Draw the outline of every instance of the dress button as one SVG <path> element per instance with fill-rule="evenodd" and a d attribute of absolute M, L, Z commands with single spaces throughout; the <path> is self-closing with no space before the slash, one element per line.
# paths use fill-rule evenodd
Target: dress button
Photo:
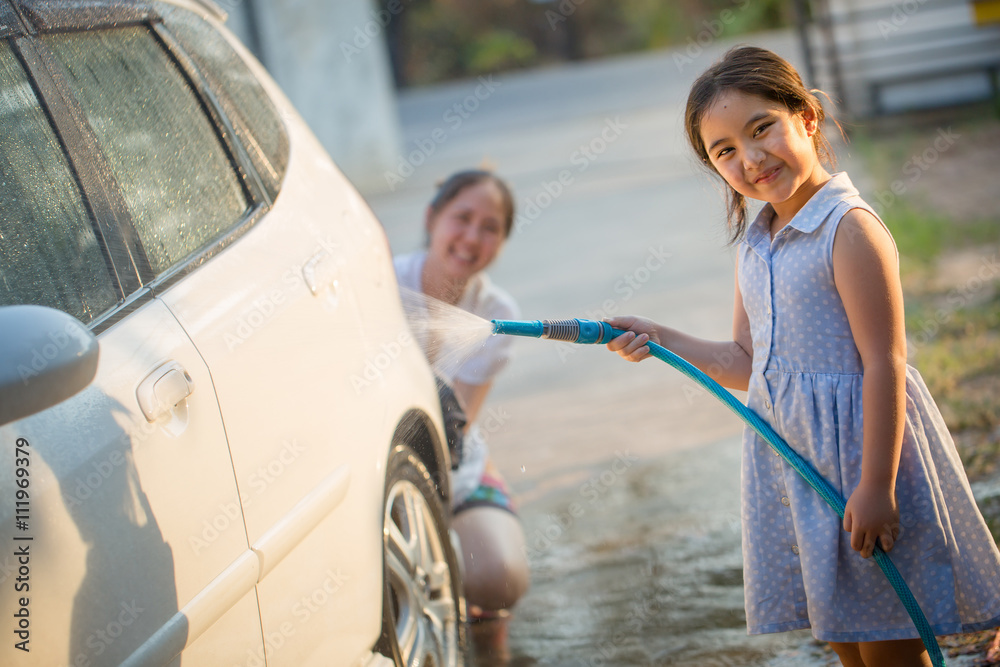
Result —
<path fill-rule="evenodd" d="M 781 503 L 785 506 L 790 506 L 790 500 L 786 497 L 782 497 L 781 499 Z"/>
<path fill-rule="evenodd" d="M 794 554 L 798 555 L 800 552 L 799 547 L 796 545 L 792 545 L 791 550 Z"/>
<path fill-rule="evenodd" d="M 764 406 L 766 410 L 770 410 L 771 408 L 770 400 L 765 398 L 764 402 Z"/>

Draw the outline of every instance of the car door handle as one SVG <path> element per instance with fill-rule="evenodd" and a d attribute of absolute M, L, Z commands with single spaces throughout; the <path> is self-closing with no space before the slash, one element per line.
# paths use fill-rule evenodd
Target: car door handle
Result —
<path fill-rule="evenodd" d="M 159 366 L 140 383 L 136 391 L 137 400 L 144 415 L 150 423 L 155 422 L 158 418 L 172 410 L 175 406 L 193 393 L 194 389 L 194 383 L 191 377 L 181 364 L 175 361 L 171 361 Z"/>
<path fill-rule="evenodd" d="M 334 257 L 325 250 L 320 250 L 303 266 L 302 271 L 303 277 L 311 293 L 316 297 L 325 288 L 329 286 L 335 297 L 339 283 L 338 278 L 338 268 Z"/>

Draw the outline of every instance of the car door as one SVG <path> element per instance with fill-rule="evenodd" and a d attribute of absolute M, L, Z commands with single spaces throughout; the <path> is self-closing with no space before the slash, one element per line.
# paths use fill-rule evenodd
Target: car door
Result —
<path fill-rule="evenodd" d="M 143 109 L 143 123 L 131 126 L 121 118 L 137 108 L 121 104 L 122 80 L 101 80 L 107 72 L 158 58 L 147 28 L 0 39 L 0 115 L 5 139 L 0 144 L 0 198 L 0 305 L 34 303 L 63 309 L 97 331 L 101 353 L 96 379 L 87 389 L 59 405 L 0 428 L 0 540 L 9 547 L 0 558 L 0 607 L 18 615 L 10 626 L 22 634 L 0 646 L 0 664 L 59 665 L 179 664 L 178 653 L 186 647 L 183 664 L 261 664 L 263 649 L 256 596 L 257 561 L 249 550 L 226 435 L 208 367 L 175 317 L 143 284 L 135 266 L 143 264 L 121 230 L 132 229 L 127 215 L 106 217 L 108 210 L 128 211 L 114 201 L 117 183 L 131 197 L 128 176 L 144 171 L 143 147 L 160 152 L 154 160 L 162 167 L 164 153 Z M 162 89 L 175 96 L 156 108 L 187 136 L 215 136 L 209 123 L 186 111 L 202 112 L 193 96 L 170 88 L 170 79 L 183 84 L 168 61 L 161 61 Z M 25 377 L 41 372 L 62 339 L 58 332 L 19 366 Z M 115 99 L 115 109 L 96 109 L 85 97 Z M 177 239 L 164 239 L 162 258 L 179 246 Z M 119 155 L 100 141 L 118 135 Z M 165 190 L 140 189 L 148 199 L 162 198 Z"/>
<path fill-rule="evenodd" d="M 372 355 L 368 341 L 397 337 L 405 323 L 389 309 L 384 319 L 392 325 L 374 337 L 360 323 L 379 319 L 381 306 L 397 299 L 384 235 L 361 199 L 263 72 L 239 58 L 237 48 L 205 23 L 179 11 L 166 16 L 165 27 L 197 63 L 220 102 L 237 97 L 257 115 L 248 145 L 277 147 L 286 128 L 292 155 L 268 212 L 232 246 L 196 272 L 162 290 L 162 297 L 193 339 L 211 369 L 227 430 L 251 546 L 262 559 L 263 573 L 257 589 L 269 665 L 347 665 L 370 649 L 379 635 L 382 595 L 382 505 L 388 449 L 396 424 L 377 382 L 360 380 Z"/>

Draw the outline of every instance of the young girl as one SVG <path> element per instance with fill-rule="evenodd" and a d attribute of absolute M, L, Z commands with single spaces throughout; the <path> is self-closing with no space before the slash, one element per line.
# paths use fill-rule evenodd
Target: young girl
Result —
<path fill-rule="evenodd" d="M 917 371 L 908 366 L 896 248 L 890 234 L 844 173 L 828 174 L 829 148 L 822 134 L 823 109 L 788 63 L 766 49 L 734 48 L 695 82 L 687 102 L 686 127 L 689 141 L 702 162 L 726 181 L 731 240 L 739 243 L 732 341 L 705 341 L 638 317 L 609 319 L 614 327 L 630 330 L 607 345 L 632 362 L 648 357 L 648 341 L 658 342 L 690 361 L 725 386 L 746 391 L 748 403 L 848 499 L 843 520 L 748 427 L 744 435 L 742 486 L 745 605 L 750 635 L 811 627 L 816 638 L 830 642 L 846 667 L 887 667 L 931 664 L 910 618 L 871 556 L 876 540 L 889 552 L 937 634 L 968 632 L 1000 625 L 1000 556 L 974 501 L 965 474 L 943 420 Z M 748 225 L 746 197 L 766 203 Z"/>
<path fill-rule="evenodd" d="M 493 336 L 457 369 L 451 383 L 471 426 L 466 430 L 460 466 L 452 473 L 453 511 L 452 528 L 458 533 L 463 551 L 465 594 L 470 607 L 477 642 L 489 651 L 504 654 L 507 610 L 525 593 L 529 580 L 524 535 L 505 484 L 489 456 L 477 418 L 495 377 L 509 360 L 510 337 Z M 394 259 L 399 285 L 468 311 L 486 320 L 516 318 L 519 314 L 513 298 L 491 282 L 483 271 L 495 260 L 511 230 L 514 217 L 513 196 L 505 183 L 490 172 L 475 170 L 456 173 L 441 184 L 425 215 L 428 249 Z M 447 341 L 438 341 L 440 346 L 447 347 Z"/>

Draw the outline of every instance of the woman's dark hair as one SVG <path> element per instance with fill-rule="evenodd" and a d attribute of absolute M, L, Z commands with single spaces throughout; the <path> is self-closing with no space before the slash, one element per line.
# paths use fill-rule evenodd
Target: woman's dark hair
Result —
<path fill-rule="evenodd" d="M 432 216 L 436 217 L 443 209 L 465 189 L 483 182 L 491 182 L 497 186 L 502 198 L 504 212 L 504 238 L 508 237 L 512 230 L 515 212 L 515 206 L 513 196 L 510 189 L 504 181 L 488 170 L 465 170 L 453 174 L 444 181 L 438 185 L 438 189 L 429 206 Z"/>
<path fill-rule="evenodd" d="M 821 161 L 831 166 L 835 166 L 835 158 L 822 130 L 825 113 L 815 93 L 807 88 L 796 70 L 787 61 L 771 51 L 756 47 L 737 47 L 728 51 L 723 58 L 700 76 L 693 85 L 688 98 L 685 115 L 685 130 L 691 146 L 705 167 L 718 174 L 711 161 L 701 135 L 701 123 L 705 114 L 722 94 L 733 90 L 767 99 L 781 104 L 795 115 L 811 110 L 817 121 L 817 129 L 813 137 L 813 144 Z M 726 184 L 727 196 L 727 215 L 730 234 L 729 243 L 737 243 L 742 237 L 748 224 L 746 198 Z"/>

